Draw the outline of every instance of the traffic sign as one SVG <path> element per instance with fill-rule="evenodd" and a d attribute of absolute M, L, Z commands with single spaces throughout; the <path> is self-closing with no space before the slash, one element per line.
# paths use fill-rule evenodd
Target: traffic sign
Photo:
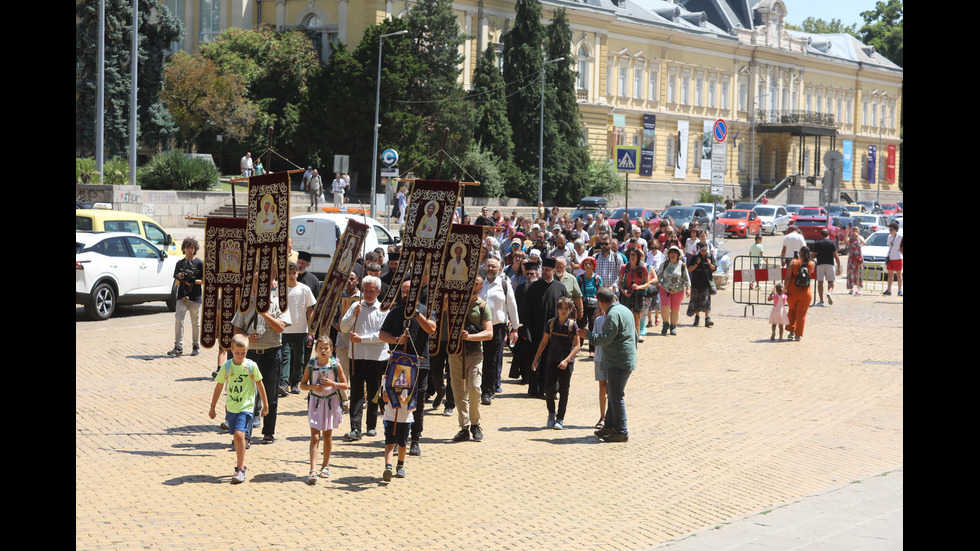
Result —
<path fill-rule="evenodd" d="M 713 133 L 714 137 L 717 142 L 724 142 L 727 137 L 727 124 L 723 119 L 719 119 L 714 122 Z"/>
<path fill-rule="evenodd" d="M 639 146 L 615 146 L 614 151 L 614 156 L 616 164 L 616 169 L 618 172 L 639 173 L 639 154 L 640 150 Z"/>
<path fill-rule="evenodd" d="M 381 156 L 381 160 L 384 165 L 388 167 L 394 166 L 398 161 L 399 156 L 397 152 L 393 149 L 387 149 L 382 152 Z"/>

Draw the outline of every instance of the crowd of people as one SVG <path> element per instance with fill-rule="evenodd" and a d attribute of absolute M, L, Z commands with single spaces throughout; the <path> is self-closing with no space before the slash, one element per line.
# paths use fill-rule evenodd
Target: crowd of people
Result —
<path fill-rule="evenodd" d="M 219 358 L 212 409 L 216 404 L 223 384 L 228 384 L 227 415 L 222 427 L 232 433 L 239 461 L 232 482 L 245 480 L 244 450 L 249 447 L 253 428 L 262 428 L 262 444 L 274 443 L 279 398 L 309 391 L 310 457 L 309 484 L 328 477 L 332 431 L 342 427 L 344 412 L 349 420 L 343 440 L 351 442 L 378 435 L 377 419 L 381 416 L 386 444 L 384 480 L 406 477 L 405 455 L 419 456 L 426 407 L 457 419 L 459 429 L 451 441 L 483 440 L 483 411 L 502 390 L 504 347 L 509 347 L 513 356 L 507 375 L 526 387 L 527 395 L 543 398 L 547 411 L 545 427 L 563 430 L 575 360 L 590 357 L 598 387 L 599 414 L 594 435 L 606 442 L 628 441 L 625 386 L 636 365 L 637 346 L 650 329 L 662 323 L 661 336 L 676 335 L 682 301 L 688 297 L 687 315 L 710 329 L 715 266 L 714 251 L 697 223 L 677 229 L 668 218 L 642 227 L 625 216 L 619 221 L 606 220 L 601 213 L 572 221 L 556 209 L 536 211 L 536 217 L 506 216 L 483 207 L 476 223 L 492 228 L 484 237 L 479 271 L 468 304 L 460 351 L 450 355 L 447 312 L 427 312 L 427 279 L 414 315 L 404 316 L 411 282 L 393 280 L 400 259 L 397 248 L 371 250 L 355 262 L 329 332 L 316 340 L 307 336 L 309 318 L 322 284 L 308 269 L 310 253 L 296 251 L 289 267 L 287 313 L 277 310 L 279 289 L 273 289 L 270 311 L 256 314 L 254 304 L 232 319 L 236 334 L 231 359 Z M 773 292 L 772 336 L 786 328 L 792 341 L 804 335 L 806 311 L 812 298 L 808 277 L 827 273 L 820 242 L 814 264 L 810 249 L 790 232 L 780 254 L 790 262 L 786 280 Z M 418 355 L 414 411 L 386 405 L 384 375 L 393 350 Z M 379 307 L 389 285 L 400 285 L 396 306 L 388 312 Z M 830 275 L 842 271 L 835 249 L 830 258 Z M 440 339 L 439 353 L 429 356 L 429 340 Z M 196 243 L 185 243 L 189 263 L 197 249 Z M 832 303 L 832 279 L 824 296 Z M 322 460 L 317 465 L 319 442 L 323 442 Z"/>

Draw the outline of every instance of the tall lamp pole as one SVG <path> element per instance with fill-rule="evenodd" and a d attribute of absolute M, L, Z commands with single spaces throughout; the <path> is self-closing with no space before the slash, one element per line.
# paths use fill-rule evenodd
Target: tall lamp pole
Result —
<path fill-rule="evenodd" d="M 375 112 L 374 121 L 373 146 L 372 166 L 371 189 L 369 198 L 371 217 L 375 217 L 375 212 L 374 195 L 376 191 L 377 178 L 378 144 L 379 126 L 380 87 L 381 79 L 381 67 L 383 44 L 383 38 L 398 35 L 407 34 L 409 30 L 401 30 L 392 33 L 384 34 L 379 37 L 379 46 L 377 76 L 377 82 Z"/>
<path fill-rule="evenodd" d="M 539 151 L 539 174 L 538 199 L 539 203 L 543 201 L 543 165 L 544 143 L 544 104 L 545 82 L 545 65 L 562 61 L 566 58 L 562 57 L 546 60 L 546 54 L 542 57 L 541 76 L 540 118 Z"/>

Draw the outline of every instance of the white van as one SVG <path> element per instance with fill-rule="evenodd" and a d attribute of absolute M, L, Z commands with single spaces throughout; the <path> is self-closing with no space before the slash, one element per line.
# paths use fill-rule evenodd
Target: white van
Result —
<path fill-rule="evenodd" d="M 385 248 L 400 243 L 400 238 L 391 234 L 382 224 L 371 218 L 356 214 L 326 213 L 321 212 L 292 217 L 290 220 L 289 235 L 292 239 L 294 251 L 305 251 L 313 254 L 309 270 L 322 280 L 331 265 L 338 241 L 346 228 L 348 219 L 367 224 L 369 227 L 363 247 L 364 251 L 371 251 L 380 246 Z"/>

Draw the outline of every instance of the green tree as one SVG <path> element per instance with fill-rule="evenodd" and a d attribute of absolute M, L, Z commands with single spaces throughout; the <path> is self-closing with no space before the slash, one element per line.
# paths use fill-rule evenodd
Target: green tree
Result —
<path fill-rule="evenodd" d="M 517 168 L 513 161 L 513 132 L 507 117 L 507 103 L 505 82 L 496 63 L 495 47 L 491 43 L 477 62 L 474 79 L 472 96 L 475 104 L 477 122 L 474 131 L 473 139 L 482 151 L 492 154 L 497 161 L 502 185 L 498 193 L 494 194 L 495 190 L 486 185 L 476 189 L 476 194 L 484 196 L 497 197 L 503 194 L 507 187 L 505 183 L 517 181 L 519 177 Z"/>
<path fill-rule="evenodd" d="M 412 54 L 424 65 L 424 71 L 411 75 L 407 92 L 408 107 L 413 115 L 421 119 L 423 124 L 421 137 L 427 144 L 426 150 L 432 155 L 441 147 L 444 140 L 444 129 L 448 128 L 450 132 L 446 145 L 447 152 L 456 159 L 466 152 L 472 137 L 474 115 L 471 103 L 463 98 L 464 92 L 459 81 L 463 57 L 459 50 L 468 37 L 461 32 L 450 0 L 421 0 L 407 13 L 406 20 Z M 416 163 L 421 162 L 415 170 L 420 174 L 433 174 L 438 159 L 434 158 L 425 163 L 419 158 Z"/>
<path fill-rule="evenodd" d="M 200 54 L 205 58 L 214 61 L 223 73 L 237 75 L 243 79 L 248 97 L 259 109 L 249 137 L 244 141 L 245 149 L 262 151 L 266 147 L 268 140 L 267 126 L 274 127 L 273 147 L 288 158 L 292 156 L 297 145 L 296 136 L 299 124 L 300 105 L 307 94 L 309 79 L 320 67 L 319 57 L 310 38 L 301 31 L 293 30 L 280 32 L 269 25 L 263 25 L 256 29 L 228 28 L 211 41 L 201 45 Z"/>
<path fill-rule="evenodd" d="M 179 51 L 168 62 L 165 73 L 166 84 L 162 95 L 179 129 L 178 135 L 186 152 L 194 152 L 198 137 L 204 132 L 212 129 L 238 141 L 245 139 L 253 126 L 258 107 L 245 96 L 246 89 L 242 78 L 235 73 L 223 73 L 213 60 Z"/>
<path fill-rule="evenodd" d="M 510 184 L 506 195 L 537 201 L 537 179 L 539 140 L 538 133 L 530 130 L 540 128 L 540 89 L 537 85 L 543 60 L 545 35 L 541 21 L 541 6 L 539 0 L 517 0 L 515 7 L 516 12 L 514 26 L 504 37 L 503 57 L 504 61 L 503 79 L 514 89 L 508 99 L 508 117 L 512 129 L 520 129 L 514 136 L 514 161 L 523 176 Z"/>
<path fill-rule="evenodd" d="M 888 0 L 887 2 L 879 0 L 873 10 L 866 11 L 861 13 L 865 23 L 858 32 L 858 36 L 863 43 L 874 47 L 881 55 L 903 68 L 903 53 L 904 49 L 903 28 L 904 21 L 902 0 Z"/>
<path fill-rule="evenodd" d="M 857 37 L 857 24 L 845 25 L 838 19 L 832 19 L 828 22 L 820 18 L 808 17 L 803 22 L 801 26 L 786 24 L 785 27 L 789 29 L 820 34 L 837 34 L 846 33 Z"/>
<path fill-rule="evenodd" d="M 163 81 L 164 60 L 168 46 L 182 38 L 183 31 L 179 20 L 170 14 L 166 6 L 155 0 L 140 0 L 137 90 L 139 139 L 143 144 L 153 147 L 168 147 L 177 129 L 160 97 Z M 104 146 L 106 157 L 127 152 L 131 64 L 130 51 L 132 16 L 131 2 L 127 0 L 106 0 L 104 108 Z M 76 81 L 76 151 L 89 156 L 96 150 L 95 136 L 98 36 L 98 0 L 84 0 L 76 4 L 76 63 L 80 70 L 80 77 Z"/>
<path fill-rule="evenodd" d="M 551 170 L 550 176 L 546 181 L 547 196 L 560 204 L 575 204 L 582 197 L 590 194 L 592 186 L 589 179 L 589 169 L 590 159 L 588 149 L 584 142 L 576 93 L 576 72 L 572 68 L 571 44 L 572 33 L 565 9 L 559 8 L 554 11 L 552 21 L 546 30 L 548 41 L 547 51 L 549 59 L 565 58 L 548 65 L 549 81 L 552 85 L 546 88 L 553 91 L 553 108 L 546 110 L 546 115 L 553 123 L 546 122 L 546 126 L 554 128 L 553 143 L 546 149 L 550 154 L 547 159 Z"/>

